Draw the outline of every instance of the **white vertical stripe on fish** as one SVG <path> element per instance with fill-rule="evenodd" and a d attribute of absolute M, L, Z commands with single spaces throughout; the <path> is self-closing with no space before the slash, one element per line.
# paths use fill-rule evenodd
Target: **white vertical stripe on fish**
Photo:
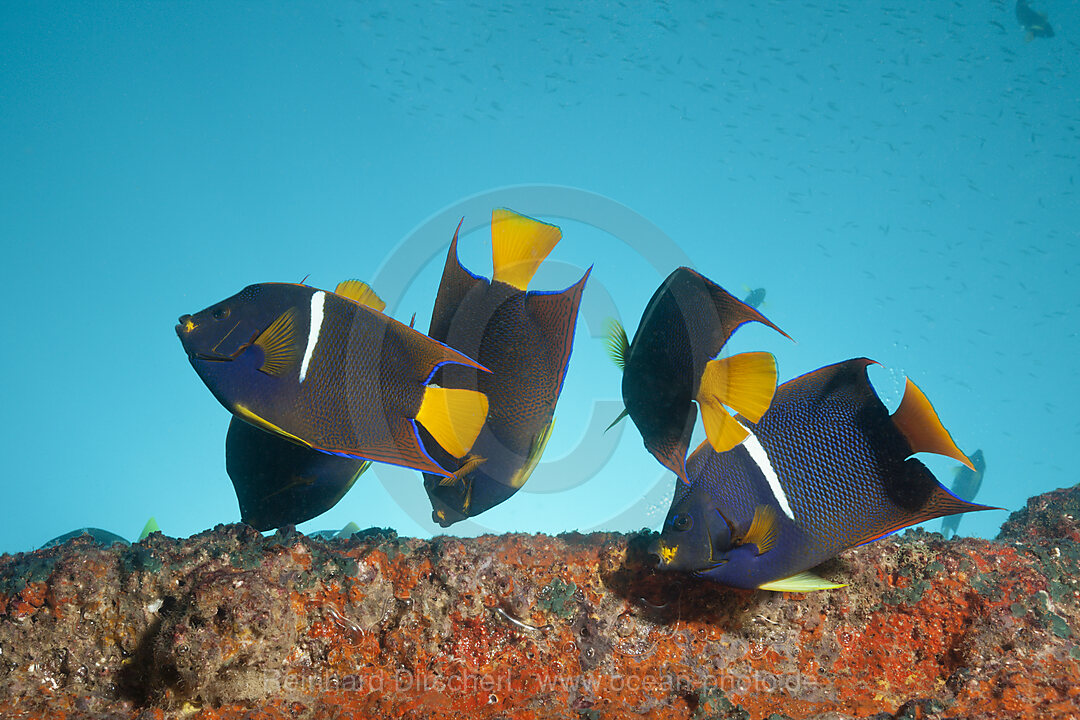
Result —
<path fill-rule="evenodd" d="M 309 331 L 308 338 L 299 374 L 299 383 L 304 381 L 312 356 L 318 340 L 324 317 L 323 312 L 325 300 L 325 292 L 320 290 L 313 293 L 311 300 Z"/>
<path fill-rule="evenodd" d="M 748 434 L 741 444 L 747 449 L 751 458 L 756 464 L 762 473 L 774 497 L 783 511 L 791 520 L 795 519 L 784 491 L 770 461 L 767 453 L 754 434 L 747 428 Z"/>

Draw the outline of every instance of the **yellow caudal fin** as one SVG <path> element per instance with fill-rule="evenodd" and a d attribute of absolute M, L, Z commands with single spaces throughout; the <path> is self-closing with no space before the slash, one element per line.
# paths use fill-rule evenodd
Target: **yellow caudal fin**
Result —
<path fill-rule="evenodd" d="M 335 289 L 336 294 L 350 299 L 356 302 L 367 306 L 381 312 L 385 309 L 386 304 L 375 292 L 370 286 L 363 282 L 355 279 L 351 279 L 340 282 Z"/>
<path fill-rule="evenodd" d="M 969 458 L 959 449 L 941 422 L 926 396 L 911 380 L 907 379 L 905 392 L 900 405 L 891 416 L 896 427 L 906 438 L 914 453 L 921 452 L 930 452 L 953 458 L 975 471 L 975 469 Z"/>
<path fill-rule="evenodd" d="M 488 400 L 485 394 L 472 390 L 443 388 L 429 385 L 425 390 L 421 405 L 415 419 L 422 425 L 445 450 L 455 457 L 463 457 L 468 453 L 479 434 L 486 420 L 488 409 Z"/>
<path fill-rule="evenodd" d="M 774 546 L 778 533 L 777 516 L 775 511 L 769 505 L 757 505 L 755 510 L 751 525 L 742 541 L 745 544 L 755 544 L 759 555 L 766 553 Z"/>
<path fill-rule="evenodd" d="M 728 406 L 752 422 L 759 421 L 770 405 L 776 388 L 777 373 L 775 359 L 769 352 L 750 352 L 709 361 L 702 376 L 697 399 L 701 407 L 702 417 L 708 439 L 716 452 L 726 452 L 746 438 L 747 432 L 722 406 Z"/>
<path fill-rule="evenodd" d="M 295 309 L 291 308 L 280 316 L 264 331 L 257 337 L 254 343 L 262 349 L 264 354 L 264 360 L 260 370 L 268 375 L 281 376 L 293 364 L 299 362 L 299 349 L 296 343 L 295 330 L 295 321 L 296 313 Z"/>
<path fill-rule="evenodd" d="M 556 226 L 541 222 L 501 207 L 492 212 L 492 225 L 493 279 L 510 285 L 520 290 L 526 290 L 538 267 L 561 238 L 561 230 Z"/>
<path fill-rule="evenodd" d="M 828 589 L 835 589 L 846 587 L 846 584 L 831 582 L 808 571 L 804 571 L 795 575 L 761 585 L 759 589 L 790 592 L 809 592 Z"/>

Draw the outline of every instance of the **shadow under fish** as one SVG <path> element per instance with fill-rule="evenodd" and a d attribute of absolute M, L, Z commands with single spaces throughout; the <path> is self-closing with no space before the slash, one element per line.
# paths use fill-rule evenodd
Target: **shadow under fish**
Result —
<path fill-rule="evenodd" d="M 527 290 L 536 270 L 562 236 L 559 228 L 502 208 L 492 213 L 493 279 L 472 274 L 457 259 L 458 228 L 450 245 L 429 329 L 430 336 L 477 360 L 489 373 L 480 373 L 468 366 L 443 366 L 433 380 L 445 388 L 477 390 L 488 398 L 488 418 L 467 456 L 454 458 L 425 432 L 420 433 L 431 455 L 453 474 L 448 477 L 425 473 L 425 487 L 433 508 L 433 520 L 444 527 L 481 513 L 511 497 L 525 484 L 540 460 L 554 424 L 554 413 L 567 369 L 581 297 L 591 269 L 577 283 L 558 293 Z"/>
<path fill-rule="evenodd" d="M 822 368 L 780 385 L 768 411 L 756 423 L 740 417 L 749 434 L 732 451 L 719 453 L 703 442 L 687 462 L 692 485 L 675 496 L 659 538 L 653 548 L 663 570 L 683 570 L 728 586 L 802 592 L 843 586 L 816 576 L 808 570 L 850 548 L 865 544 L 910 525 L 949 514 L 996 508 L 970 503 L 950 493 L 913 454 L 924 451 L 945 455 L 972 466 L 945 430 L 925 395 L 909 379 L 899 408 L 890 415 L 872 388 L 866 369 L 874 361 L 858 358 Z"/>
<path fill-rule="evenodd" d="M 617 365 L 623 370 L 622 389 L 625 412 L 638 428 L 648 451 L 687 484 L 686 456 L 700 405 L 705 432 L 713 448 L 720 452 L 732 448 L 746 436 L 746 430 L 732 418 L 724 406 L 756 421 L 770 405 L 776 386 L 777 371 L 774 356 L 764 352 L 747 352 L 723 358 L 716 358 L 734 331 L 745 322 L 760 322 L 789 337 L 762 314 L 694 270 L 680 266 L 665 279 L 647 304 L 632 343 L 619 323 L 612 321 L 608 347 Z"/>

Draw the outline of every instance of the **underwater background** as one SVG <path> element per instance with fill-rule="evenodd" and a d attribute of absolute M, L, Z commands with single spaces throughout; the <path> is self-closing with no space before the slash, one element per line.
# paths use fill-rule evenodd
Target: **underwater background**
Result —
<path fill-rule="evenodd" d="M 564 289 L 594 265 L 581 310 L 573 355 L 545 458 L 521 493 L 485 514 L 449 528 L 450 534 L 659 528 L 675 479 L 654 461 L 629 422 L 601 432 L 620 410 L 620 373 L 605 354 L 603 334 L 608 316 L 633 329 L 648 298 L 671 269 L 688 263 L 738 296 L 765 287 L 764 313 L 797 341 L 793 344 L 764 327 L 741 328 L 725 351 L 765 349 L 776 353 L 782 381 L 838 360 L 865 355 L 885 364 L 873 377 L 887 403 L 909 375 L 925 392 L 963 450 L 983 449 L 988 469 L 977 501 L 1014 510 L 1032 495 L 1076 482 L 1071 460 L 1078 440 L 1080 259 L 1080 86 L 1077 3 L 1039 0 L 1057 35 L 1026 42 L 1011 2 L 499 3 L 6 3 L 0 13 L 0 232 L 4 250 L 3 447 L 6 455 L 0 552 L 26 551 L 76 527 L 99 526 L 133 539 L 151 515 L 168 536 L 185 536 L 240 517 L 223 460 L 228 415 L 193 372 L 173 330 L 178 315 L 197 311 L 254 282 L 302 280 L 324 289 L 352 276 L 373 283 L 394 317 L 426 330 L 450 236 L 463 216 L 460 256 L 466 268 L 490 276 L 490 209 L 503 206 L 561 225 L 564 235 L 530 287 Z M 334 509 L 300 529 L 383 526 L 423 538 L 437 532 L 418 472 L 376 464 Z M 958 532 L 992 538 L 1007 512 L 965 516 Z M 927 463 L 948 486 L 957 463 L 930 456 Z"/>

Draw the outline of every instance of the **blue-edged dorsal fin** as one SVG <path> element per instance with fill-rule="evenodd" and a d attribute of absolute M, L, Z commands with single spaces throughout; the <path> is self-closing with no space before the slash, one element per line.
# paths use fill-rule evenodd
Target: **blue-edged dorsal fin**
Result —
<path fill-rule="evenodd" d="M 504 208 L 493 210 L 491 227 L 493 262 L 493 280 L 508 284 L 520 290 L 525 291 L 537 269 L 561 238 L 561 230 L 556 226 L 536 220 Z"/>
<path fill-rule="evenodd" d="M 962 463 L 970 469 L 975 470 L 971 461 L 957 446 L 941 422 L 925 394 L 908 378 L 906 384 L 904 395 L 899 406 L 891 415 L 893 421 L 898 430 L 904 435 L 913 452 L 930 452 L 950 457 Z"/>
<path fill-rule="evenodd" d="M 269 375 L 277 377 L 282 375 L 294 364 L 299 362 L 299 349 L 296 342 L 295 326 L 296 308 L 290 308 L 283 313 L 264 331 L 255 339 L 254 344 L 261 348 L 264 354 L 264 360 L 259 370 Z"/>
<path fill-rule="evenodd" d="M 789 592 L 808 592 L 846 587 L 846 584 L 831 582 L 808 571 L 804 571 L 788 577 L 761 585 L 758 589 Z"/>
<path fill-rule="evenodd" d="M 340 282 L 335 289 L 335 294 L 348 298 L 358 303 L 369 307 L 377 311 L 381 312 L 385 310 L 386 304 L 367 283 L 354 279 L 351 279 Z"/>
<path fill-rule="evenodd" d="M 745 536 L 742 540 L 743 544 L 756 544 L 758 556 L 767 552 L 775 545 L 778 532 L 777 516 L 775 510 L 767 505 L 757 505 L 749 528 Z"/>
<path fill-rule="evenodd" d="M 616 366 L 621 370 L 625 370 L 626 359 L 629 352 L 629 343 L 626 332 L 620 321 L 614 318 L 609 318 L 606 324 L 605 343 L 607 351 Z"/>

